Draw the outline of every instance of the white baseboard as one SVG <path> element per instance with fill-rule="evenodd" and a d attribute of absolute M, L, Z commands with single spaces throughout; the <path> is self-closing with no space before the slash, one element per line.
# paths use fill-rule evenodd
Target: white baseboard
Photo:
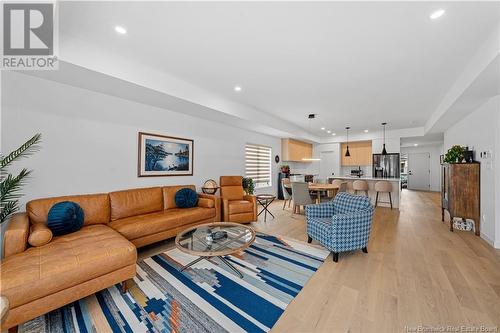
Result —
<path fill-rule="evenodd" d="M 489 244 L 493 247 L 497 249 L 500 249 L 500 242 L 496 242 L 491 239 L 490 237 L 485 234 L 481 232 L 480 235 L 480 237 L 486 241 Z"/>

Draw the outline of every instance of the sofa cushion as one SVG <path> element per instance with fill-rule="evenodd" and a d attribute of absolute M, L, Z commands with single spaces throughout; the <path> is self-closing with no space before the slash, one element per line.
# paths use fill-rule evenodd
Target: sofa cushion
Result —
<path fill-rule="evenodd" d="M 65 201 L 71 201 L 76 203 L 83 209 L 85 217 L 84 225 L 101 224 L 107 224 L 110 220 L 110 203 L 108 194 L 92 194 L 88 195 L 83 195 L 67 196 L 39 199 L 33 200 L 27 203 L 26 207 L 31 223 L 46 223 L 49 210 L 57 203 Z"/>
<path fill-rule="evenodd" d="M 50 209 L 48 214 L 47 223 L 48 228 L 52 231 L 53 235 L 57 236 L 66 234 L 74 232 L 80 230 L 83 225 L 84 221 L 84 213 L 81 207 L 77 204 L 73 202 L 69 201 L 64 201 L 56 204 Z"/>
<path fill-rule="evenodd" d="M 137 254 L 135 246 L 110 227 L 103 225 L 91 225 L 83 228 L 76 232 L 55 238 L 45 246 L 31 248 L 21 253 L 9 257 L 3 260 L 0 266 L 2 286 L 2 294 L 9 299 L 11 307 L 14 308 L 21 305 L 93 279 L 130 265 L 136 262 Z"/>
<path fill-rule="evenodd" d="M 231 200 L 228 205 L 229 209 L 229 215 L 233 214 L 244 213 L 253 212 L 253 205 L 251 202 L 243 200 Z"/>
<path fill-rule="evenodd" d="M 128 239 L 131 240 L 146 236 L 181 226 L 190 224 L 199 221 L 215 217 L 216 213 L 215 208 L 192 207 L 183 209 L 179 208 L 170 209 L 159 212 L 141 215 L 113 221 L 110 224 L 111 227 Z"/>
<path fill-rule="evenodd" d="M 109 194 L 111 207 L 111 219 L 112 221 L 133 216 L 161 211 L 163 208 L 163 196 L 161 187 L 154 187 L 152 188 L 141 188 L 118 191 L 112 192 Z"/>
<path fill-rule="evenodd" d="M 162 188 L 163 192 L 164 204 L 164 209 L 167 209 L 178 208 L 175 201 L 175 196 L 177 192 L 178 191 L 184 188 L 188 188 L 193 190 L 194 191 L 196 190 L 194 185 L 178 185 L 174 186 L 166 186 Z"/>
<path fill-rule="evenodd" d="M 224 186 L 226 187 L 221 187 L 221 195 L 223 199 L 232 200 L 242 200 L 244 195 L 244 192 L 242 186 Z"/>
<path fill-rule="evenodd" d="M 178 191 L 175 195 L 175 202 L 177 207 L 182 208 L 191 208 L 196 206 L 198 202 L 198 197 L 197 193 L 193 190 L 189 188 L 183 188 Z"/>
<path fill-rule="evenodd" d="M 252 222 L 255 221 L 254 215 L 253 212 L 245 212 L 247 213 L 242 213 L 234 214 L 230 215 L 229 220 L 229 222 L 246 223 Z"/>
<path fill-rule="evenodd" d="M 242 176 L 220 176 L 220 192 L 223 199 L 230 200 L 243 200 L 244 192 L 242 184 Z"/>

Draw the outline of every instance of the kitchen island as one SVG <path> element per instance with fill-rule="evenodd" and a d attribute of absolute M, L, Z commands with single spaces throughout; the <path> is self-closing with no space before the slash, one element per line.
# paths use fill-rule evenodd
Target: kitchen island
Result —
<path fill-rule="evenodd" d="M 370 198 L 372 203 L 375 204 L 376 192 L 374 188 L 376 182 L 381 181 L 388 181 L 392 183 L 392 190 L 391 194 L 394 209 L 399 209 L 400 195 L 400 178 L 380 178 L 368 177 L 338 176 L 328 177 L 332 180 L 335 179 L 339 179 L 347 181 L 347 188 L 349 193 L 354 193 L 353 187 L 352 185 L 355 180 L 363 180 L 367 181 L 369 190 L 368 191 L 368 195 Z M 378 206 L 390 207 L 389 203 L 389 197 L 387 193 L 380 193 Z M 357 193 L 360 195 L 364 195 L 364 193 Z"/>

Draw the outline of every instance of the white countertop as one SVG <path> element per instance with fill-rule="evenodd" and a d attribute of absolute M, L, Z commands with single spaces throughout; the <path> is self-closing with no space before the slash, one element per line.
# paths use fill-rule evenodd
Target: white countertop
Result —
<path fill-rule="evenodd" d="M 400 178 L 379 178 L 369 177 L 361 176 L 363 177 L 349 176 L 332 176 L 327 178 L 331 179 L 335 179 L 354 180 L 359 180 L 376 181 L 380 181 L 385 180 L 383 181 L 399 182 L 400 180 Z"/>

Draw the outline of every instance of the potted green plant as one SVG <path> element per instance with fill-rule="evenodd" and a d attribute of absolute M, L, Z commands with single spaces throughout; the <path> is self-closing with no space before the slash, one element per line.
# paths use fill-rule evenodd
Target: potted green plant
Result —
<path fill-rule="evenodd" d="M 464 160 L 466 148 L 459 145 L 454 145 L 448 150 L 444 159 L 444 162 L 449 163 L 460 163 Z"/>
<path fill-rule="evenodd" d="M 281 172 L 284 173 L 288 173 L 290 172 L 290 168 L 289 165 L 285 164 L 284 163 L 281 167 Z"/>
<path fill-rule="evenodd" d="M 252 178 L 244 177 L 242 180 L 242 184 L 243 188 L 246 193 L 246 194 L 250 195 L 254 194 L 254 183 Z"/>
<path fill-rule="evenodd" d="M 24 168 L 15 176 L 7 172 L 8 166 L 17 159 L 31 155 L 34 152 L 38 149 L 38 144 L 41 139 L 41 134 L 36 134 L 17 149 L 4 156 L 0 156 L 0 205 L 1 209 L 0 216 L 0 223 L 4 223 L 13 214 L 19 210 L 19 203 L 18 199 L 22 196 L 21 189 L 24 184 L 31 173 L 31 171 Z"/>

